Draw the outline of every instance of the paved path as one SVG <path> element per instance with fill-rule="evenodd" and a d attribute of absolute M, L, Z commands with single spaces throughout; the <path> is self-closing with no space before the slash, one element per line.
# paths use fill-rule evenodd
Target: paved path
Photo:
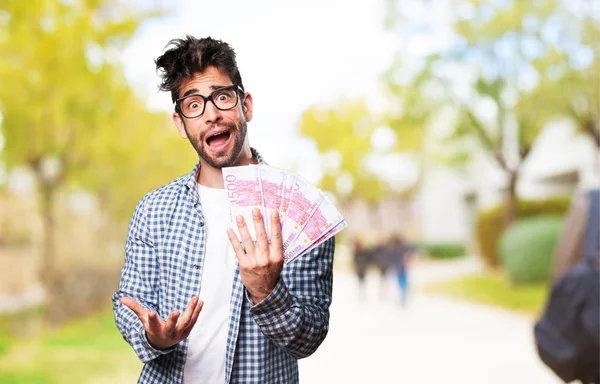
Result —
<path fill-rule="evenodd" d="M 530 318 L 492 307 L 434 295 L 416 292 L 406 309 L 401 309 L 398 303 L 398 296 L 392 281 L 383 291 L 374 274 L 368 276 L 365 295 L 360 296 L 354 276 L 347 272 L 336 271 L 334 279 L 334 297 L 331 309 L 330 333 L 324 343 L 313 356 L 300 361 L 301 383 L 311 384 L 316 383 L 388 383 L 533 384 L 560 384 L 558 380 L 538 359 L 532 339 L 532 322 Z M 413 281 L 418 285 L 472 272 L 481 267 L 472 258 L 455 263 L 421 264 L 414 269 Z"/>

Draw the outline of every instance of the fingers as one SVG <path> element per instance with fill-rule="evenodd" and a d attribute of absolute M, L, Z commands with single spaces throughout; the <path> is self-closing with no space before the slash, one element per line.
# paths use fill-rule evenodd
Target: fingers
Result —
<path fill-rule="evenodd" d="M 176 332 L 180 334 L 184 332 L 188 327 L 198 302 L 198 297 L 194 296 L 190 301 L 183 315 L 182 315 L 177 323 Z"/>
<path fill-rule="evenodd" d="M 177 321 L 180 316 L 180 311 L 178 310 L 174 310 L 169 316 L 167 319 L 165 326 L 165 334 L 170 338 L 175 338 L 175 331 L 177 323 Z"/>
<path fill-rule="evenodd" d="M 227 231 L 227 235 L 234 251 L 238 258 L 239 260 L 239 258 L 244 256 L 245 252 L 239 240 L 236 235 L 234 230 L 228 227 Z"/>
<path fill-rule="evenodd" d="M 149 312 L 147 316 L 148 318 L 146 327 L 145 327 L 148 334 L 153 335 L 159 335 L 162 331 L 162 330 L 164 323 L 160 318 L 156 312 Z"/>
<path fill-rule="evenodd" d="M 241 239 L 247 254 L 254 254 L 254 243 L 250 235 L 244 219 L 241 215 L 237 215 L 236 220 Z"/>
<path fill-rule="evenodd" d="M 188 337 L 193 327 L 196 323 L 204 303 L 196 296 L 193 296 L 183 314 L 178 310 L 174 310 L 164 322 L 155 311 L 148 311 L 133 299 L 125 297 L 120 300 L 122 304 L 131 309 L 142 321 L 150 342 L 158 348 L 164 348 L 168 346 L 173 345 Z M 237 246 L 241 248 L 238 241 Z"/>
<path fill-rule="evenodd" d="M 282 240 L 281 225 L 279 215 L 275 209 L 270 215 L 271 225 L 271 246 L 273 250 L 277 252 L 283 249 L 283 245 Z"/>
<path fill-rule="evenodd" d="M 120 300 L 121 303 L 133 311 L 138 317 L 143 322 L 145 322 L 148 311 L 143 307 L 135 300 L 131 298 L 127 297 L 122 297 Z"/>
<path fill-rule="evenodd" d="M 259 250 L 264 251 L 268 249 L 268 240 L 265 227 L 264 221 L 261 212 L 257 207 L 252 210 L 252 214 L 256 235 L 257 239 L 257 243 Z"/>
<path fill-rule="evenodd" d="M 203 307 L 204 302 L 199 300 L 196 306 L 192 315 L 188 326 L 186 330 L 185 328 L 182 338 L 187 338 L 196 323 L 196 322 Z"/>

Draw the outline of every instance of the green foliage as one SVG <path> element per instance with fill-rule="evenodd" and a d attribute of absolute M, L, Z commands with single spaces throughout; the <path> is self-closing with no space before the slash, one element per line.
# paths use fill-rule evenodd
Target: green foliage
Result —
<path fill-rule="evenodd" d="M 505 224 L 505 204 L 500 204 L 496 206 L 478 213 L 476 219 L 475 228 L 479 254 L 488 266 L 496 266 L 501 263 L 497 255 L 497 245 Z M 552 215 L 562 217 L 569 208 L 570 198 L 553 198 L 544 200 L 521 200 L 518 204 L 518 217 L 523 218 L 542 215 Z"/>
<path fill-rule="evenodd" d="M 381 197 L 387 190 L 386 185 L 366 167 L 366 158 L 373 153 L 371 145 L 371 136 L 378 125 L 378 121 L 373 118 L 366 105 L 362 100 L 344 101 L 335 106 L 313 106 L 304 112 L 300 124 L 300 133 L 314 140 L 326 166 L 325 174 L 319 185 L 322 189 L 343 194 L 336 185 L 341 177 L 348 176 L 352 181 L 353 187 L 351 193 L 353 198 L 375 201 Z M 336 161 L 331 161 L 329 157 L 339 158 L 339 167 L 334 167 L 329 166 Z"/>
<path fill-rule="evenodd" d="M 129 93 L 123 100 L 123 106 L 128 107 L 116 109 L 113 123 L 117 128 L 112 133 L 96 138 L 97 145 L 89 152 L 87 166 L 79 168 L 73 175 L 72 187 L 84 188 L 93 191 L 98 195 L 102 211 L 110 213 L 115 220 L 128 220 L 136 204 L 144 194 L 191 170 L 197 159 L 197 155 L 186 140 L 182 140 L 177 133 L 169 116 L 163 113 L 149 112 L 142 102 Z"/>
<path fill-rule="evenodd" d="M 2 356 L 8 352 L 9 346 L 12 342 L 12 339 L 7 332 L 1 329 L 0 330 L 0 358 L 2 358 Z"/>
<path fill-rule="evenodd" d="M 583 132 L 590 135 L 600 149 L 600 68 L 600 9 L 594 2 L 562 0 L 522 1 L 456 0 L 449 9 L 455 13 L 447 17 L 454 36 L 448 44 L 440 44 L 438 49 L 427 53 L 422 57 L 403 57 L 403 47 L 399 46 L 397 57 L 386 77 L 388 88 L 405 109 L 411 99 L 427 107 L 427 116 L 434 117 L 445 110 L 452 109 L 455 114 L 443 122 L 452 124 L 452 130 L 444 138 L 444 144 L 427 155 L 455 166 L 462 166 L 473 159 L 473 154 L 484 153 L 508 174 L 510 180 L 507 201 L 516 201 L 516 183 L 520 168 L 546 124 L 558 118 L 568 118 Z M 433 1 L 417 2 L 406 8 L 401 0 L 387 0 L 386 27 L 397 34 L 401 42 L 417 30 L 420 37 L 434 41 L 447 28 L 428 16 L 428 7 L 433 6 Z M 512 218 L 516 214 L 508 204 Z"/>
<path fill-rule="evenodd" d="M 19 337 L 27 337 L 39 331 L 39 326 L 41 322 L 43 307 L 33 307 L 15 313 L 9 312 L 0 315 L 0 362 L 4 354 L 8 354 L 11 348 Z"/>
<path fill-rule="evenodd" d="M 512 282 L 516 284 L 528 284 L 548 281 L 551 277 L 552 265 L 556 245 L 562 229 L 562 220 L 556 217 L 546 216 L 538 216 L 517 221 L 508 228 L 502 236 L 499 243 L 498 252 Z"/>
<path fill-rule="evenodd" d="M 477 83 L 496 84 L 496 93 L 483 92 L 477 87 L 480 94 L 489 96 L 504 112 L 498 115 L 514 113 L 519 125 L 519 140 L 521 148 L 530 148 L 541 128 L 549 121 L 560 116 L 571 118 L 584 132 L 591 133 L 588 128 L 595 125 L 596 138 L 599 133 L 598 118 L 600 98 L 600 47 L 597 43 L 600 35 L 600 10 L 589 2 L 580 2 L 578 6 L 568 6 L 569 0 L 501 3 L 490 1 L 463 0 L 462 5 L 472 7 L 474 17 L 459 17 L 454 27 L 456 32 L 463 38 L 466 45 L 454 47 L 445 57 L 466 58 L 483 71 Z M 560 33 L 554 36 L 548 34 L 549 27 Z M 507 92 L 513 93 L 509 98 Z"/>
<path fill-rule="evenodd" d="M 492 11 L 495 15 L 486 22 L 482 22 L 480 17 L 460 20 L 457 24 L 457 31 L 468 40 L 468 49 L 475 46 L 506 73 L 517 81 L 509 85 L 521 92 L 521 101 L 516 105 L 517 113 L 523 115 L 520 124 L 527 122 L 522 139 L 526 140 L 530 128 L 546 122 L 558 116 L 571 118 L 583 132 L 599 138 L 600 130 L 598 119 L 600 100 L 600 47 L 598 40 L 600 33 L 600 9 L 591 2 L 582 1 L 576 6 L 569 6 L 569 0 L 557 1 L 511 2 L 506 6 L 487 1 L 475 3 L 475 14 Z M 517 83 L 525 71 L 539 78 L 532 90 Z M 510 53 L 502 55 L 498 48 L 502 44 L 504 49 L 510 49 Z M 553 37 L 548 35 L 548 28 L 561 32 Z M 474 3 L 470 0 L 464 3 Z"/>
<path fill-rule="evenodd" d="M 548 284 L 544 283 L 533 284 L 522 286 L 516 286 L 510 283 L 509 279 L 503 274 L 488 272 L 478 275 L 468 276 L 439 283 L 434 284 L 425 288 L 425 291 L 470 300 L 511 310 L 534 316 L 538 316 L 543 309 L 548 290 Z"/>
<path fill-rule="evenodd" d="M 428 73 L 423 72 L 409 80 L 397 81 L 396 77 L 402 69 L 404 59 L 400 53 L 391 68 L 384 74 L 384 80 L 389 92 L 392 107 L 386 113 L 385 122 L 396 134 L 398 138 L 395 150 L 402 152 L 421 152 L 427 135 L 427 123 L 431 121 L 440 103 L 436 96 L 425 93 L 424 89 L 433 85 L 438 85 L 430 78 Z"/>
<path fill-rule="evenodd" d="M 61 312 L 70 304 L 51 290 L 61 286 L 56 284 L 60 263 L 56 240 L 59 227 L 57 223 L 57 197 L 74 190 L 87 192 L 96 195 L 101 213 L 100 221 L 108 233 L 111 223 L 128 220 L 137 202 L 145 193 L 190 170 L 198 158 L 193 150 L 181 151 L 187 143 L 179 138 L 166 113 L 151 113 L 126 82 L 119 54 L 142 22 L 159 14 L 154 8 L 159 2 L 149 5 L 127 0 L 84 0 L 78 1 L 33 0 L 29 1 L 2 1 L 0 5 L 0 111 L 2 117 L 0 132 L 3 142 L 0 161 L 9 173 L 16 167 L 25 167 L 33 173 L 38 191 L 38 204 L 42 219 L 39 278 L 46 290 L 51 309 Z M 47 172 L 49 160 L 56 165 L 53 172 Z M 21 236 L 12 234 L 12 241 Z M 109 242 L 108 235 L 100 241 Z M 158 43 L 157 52 L 164 46 Z"/>
<path fill-rule="evenodd" d="M 81 320 L 72 321 L 56 331 L 18 340 L 13 338 L 7 353 L 0 355 L 0 382 L 10 384 L 40 383 L 57 384 L 104 382 L 109 383 L 123 383 L 135 381 L 141 369 L 141 364 L 137 359 L 133 350 L 123 339 L 115 326 L 112 311 L 98 313 Z M 25 353 L 28 358 L 23 358 Z"/>
<path fill-rule="evenodd" d="M 52 190 L 63 188 L 84 189 L 98 195 L 103 212 L 119 220 L 129 217 L 137 201 L 147 192 L 190 170 L 196 160 L 194 150 L 182 151 L 188 144 L 179 138 L 167 114 L 150 112 L 127 85 L 117 55 L 144 20 L 162 14 L 155 8 L 143 8 L 124 0 L 66 2 L 57 0 L 34 0 L 30 1 L 6 1 L 0 9 L 0 52 L 0 112 L 3 118 L 0 130 L 4 140 L 4 148 L 0 155 L 8 171 L 17 166 L 26 166 L 35 172 L 39 187 L 45 184 L 42 165 L 46 159 L 55 159 L 61 167 L 55 182 L 44 186 Z"/>
<path fill-rule="evenodd" d="M 60 156 L 66 164 L 83 160 L 88 149 L 95 143 L 90 139 L 104 131 L 98 122 L 109 118 L 116 101 L 111 87 L 119 81 L 119 66 L 110 62 L 106 51 L 121 47 L 136 29 L 140 19 L 123 14 L 124 10 L 114 3 L 101 4 L 95 1 L 76 2 L 71 5 L 60 1 L 42 0 L 33 0 L 28 2 L 10 1 L 5 11 L 8 15 L 4 28 L 6 38 L 0 40 L 0 48 L 3 53 L 0 63 L 0 75 L 3 85 L 0 89 L 0 106 L 3 116 L 2 132 L 5 141 L 4 160 L 9 168 L 16 165 L 32 165 L 41 158 L 48 156 Z M 90 62 L 88 52 L 93 49 L 99 50 L 101 56 L 94 62 Z M 111 17 L 108 12 L 111 7 L 116 17 Z"/>
<path fill-rule="evenodd" d="M 464 244 L 450 243 L 429 243 L 427 244 L 423 244 L 419 247 L 431 258 L 436 259 L 452 259 L 461 257 L 465 256 L 466 252 Z"/>

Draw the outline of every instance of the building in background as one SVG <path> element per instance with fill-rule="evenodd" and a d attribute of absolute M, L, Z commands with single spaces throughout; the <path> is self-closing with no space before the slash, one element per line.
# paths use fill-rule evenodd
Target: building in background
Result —
<path fill-rule="evenodd" d="M 491 207 L 501 202 L 506 191 L 507 177 L 490 157 L 480 155 L 468 168 L 467 174 L 461 174 L 446 166 L 440 165 L 433 167 L 427 174 L 418 198 L 418 209 L 422 240 L 426 242 L 444 242 L 472 244 L 473 227 L 477 211 Z M 541 134 L 521 169 L 521 174 L 517 187 L 518 197 L 528 199 L 541 199 L 559 196 L 572 196 L 576 189 L 598 183 L 599 176 L 596 167 L 598 159 L 597 151 L 590 137 L 576 133 L 573 127 L 568 124 L 554 124 L 548 126 Z"/>

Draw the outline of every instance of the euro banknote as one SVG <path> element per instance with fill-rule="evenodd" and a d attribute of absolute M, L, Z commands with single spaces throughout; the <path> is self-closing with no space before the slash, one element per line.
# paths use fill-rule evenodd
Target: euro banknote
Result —
<path fill-rule="evenodd" d="M 256 241 L 256 234 L 251 213 L 254 208 L 259 208 L 265 219 L 265 228 L 269 239 L 272 232 L 270 214 L 274 209 L 279 214 L 283 245 L 284 261 L 288 263 L 307 253 L 347 227 L 347 222 L 325 193 L 298 175 L 278 168 L 265 165 L 250 165 L 244 166 L 223 168 L 224 185 L 227 192 L 230 206 L 230 214 L 231 226 L 240 237 L 235 220 L 238 213 L 244 217 L 252 239 Z"/>

